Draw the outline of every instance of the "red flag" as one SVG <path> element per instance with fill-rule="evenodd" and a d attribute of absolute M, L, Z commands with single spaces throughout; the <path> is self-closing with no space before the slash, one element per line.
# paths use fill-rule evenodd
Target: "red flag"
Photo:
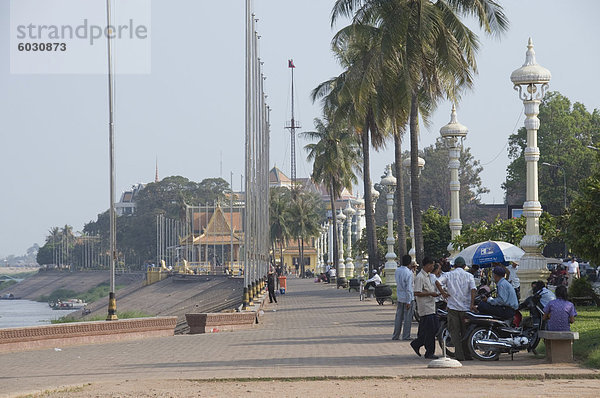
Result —
<path fill-rule="evenodd" d="M 288 67 L 291 68 L 295 68 L 295 66 L 293 62 L 293 60 L 288 60 Z"/>

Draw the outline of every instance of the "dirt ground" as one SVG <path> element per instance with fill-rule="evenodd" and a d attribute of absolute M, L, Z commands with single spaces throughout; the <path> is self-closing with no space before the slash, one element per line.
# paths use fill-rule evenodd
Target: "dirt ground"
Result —
<path fill-rule="evenodd" d="M 255 381 L 206 381 L 174 380 L 130 381 L 115 383 L 98 383 L 29 395 L 29 397 L 63 397 L 67 398 L 92 397 L 251 397 L 356 397 L 441 397 L 445 398 L 484 397 L 577 397 L 600 397 L 600 379 L 531 380 L 519 379 L 520 380 L 458 379 L 352 379 L 329 380 Z"/>

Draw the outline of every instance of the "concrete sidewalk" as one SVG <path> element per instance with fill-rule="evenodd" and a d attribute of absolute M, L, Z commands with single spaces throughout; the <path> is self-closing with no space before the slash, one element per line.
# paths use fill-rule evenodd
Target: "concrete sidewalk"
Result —
<path fill-rule="evenodd" d="M 267 304 L 261 324 L 250 330 L 197 335 L 184 335 L 139 341 L 64 348 L 60 351 L 47 350 L 0 354 L 0 396 L 12 395 L 92 382 L 155 379 L 263 378 L 339 376 L 450 376 L 525 375 L 542 377 L 549 374 L 571 375 L 585 377 L 600 372 L 571 365 L 550 365 L 528 353 L 517 353 L 513 362 L 507 354 L 495 362 L 465 361 L 463 368 L 437 370 L 427 369 L 428 360 L 417 357 L 407 342 L 391 340 L 395 307 L 389 304 L 378 306 L 375 300 L 360 302 L 356 293 L 307 280 L 288 279 L 288 292 L 278 298 L 279 304 Z M 413 337 L 416 333 L 416 324 L 413 324 Z"/>

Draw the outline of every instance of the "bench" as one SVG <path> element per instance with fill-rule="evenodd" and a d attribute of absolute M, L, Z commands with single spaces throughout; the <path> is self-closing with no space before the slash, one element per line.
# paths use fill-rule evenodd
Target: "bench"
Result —
<path fill-rule="evenodd" d="M 538 336 L 544 339 L 546 350 L 546 357 L 550 363 L 564 363 L 573 362 L 573 341 L 579 339 L 579 335 L 578 332 L 564 331 L 547 331 L 539 331 Z"/>

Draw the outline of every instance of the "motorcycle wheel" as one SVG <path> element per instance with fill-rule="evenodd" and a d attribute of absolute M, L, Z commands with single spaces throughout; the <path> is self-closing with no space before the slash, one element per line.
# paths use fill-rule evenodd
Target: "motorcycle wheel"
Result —
<path fill-rule="evenodd" d="M 468 347 L 471 355 L 479 360 L 484 361 L 493 361 L 499 358 L 500 353 L 495 351 L 484 351 L 476 347 L 475 341 L 482 339 L 498 340 L 498 336 L 495 332 L 484 327 L 476 327 L 470 334 L 468 338 Z"/>
<path fill-rule="evenodd" d="M 441 350 L 443 351 L 444 343 L 444 339 L 446 342 L 446 354 L 448 357 L 455 358 L 455 348 L 450 336 L 449 330 L 446 325 L 442 325 L 437 335 L 438 342 Z"/>

